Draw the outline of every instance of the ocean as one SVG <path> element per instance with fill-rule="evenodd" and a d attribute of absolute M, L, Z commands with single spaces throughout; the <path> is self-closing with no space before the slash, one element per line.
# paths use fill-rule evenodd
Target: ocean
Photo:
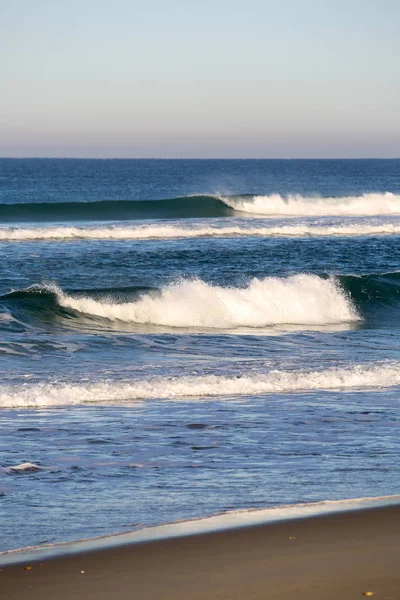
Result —
<path fill-rule="evenodd" d="M 233 511 L 397 494 L 399 490 L 400 282 L 400 160 L 136 160 L 0 159 L 0 512 L 1 524 L 0 551 L 98 536 Z"/>

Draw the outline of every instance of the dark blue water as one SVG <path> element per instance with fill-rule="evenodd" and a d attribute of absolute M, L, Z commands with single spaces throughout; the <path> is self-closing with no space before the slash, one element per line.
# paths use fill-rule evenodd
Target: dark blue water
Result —
<path fill-rule="evenodd" d="M 0 550 L 98 535 L 229 510 L 315 501 L 395 494 L 399 489 L 398 455 L 400 362 L 400 160 L 187 160 L 31 160 L 1 159 L 0 164 L 0 370 L 0 507 L 2 534 Z"/>

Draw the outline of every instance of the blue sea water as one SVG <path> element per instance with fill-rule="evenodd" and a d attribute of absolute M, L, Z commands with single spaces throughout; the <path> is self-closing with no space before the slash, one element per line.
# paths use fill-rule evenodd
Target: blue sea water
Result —
<path fill-rule="evenodd" d="M 400 160 L 106 160 L 0 159 L 0 510 L 1 524 L 0 551 L 32 545 L 77 539 L 232 510 L 391 494 L 399 492 L 400 280 Z"/>

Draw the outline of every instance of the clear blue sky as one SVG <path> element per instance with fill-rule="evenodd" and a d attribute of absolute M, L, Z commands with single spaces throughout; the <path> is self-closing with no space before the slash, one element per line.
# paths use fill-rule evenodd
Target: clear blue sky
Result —
<path fill-rule="evenodd" d="M 400 0 L 204 0 L 197 2 L 174 0 L 64 0 L 0 0 L 0 156 L 154 157 L 400 157 Z"/>

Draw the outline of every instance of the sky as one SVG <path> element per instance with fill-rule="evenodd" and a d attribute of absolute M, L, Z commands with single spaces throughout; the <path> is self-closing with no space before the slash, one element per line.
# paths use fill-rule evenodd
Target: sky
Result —
<path fill-rule="evenodd" d="M 204 0 L 197 2 L 174 0 L 64 0 L 0 0 L 0 156 L 29 157 L 88 157 L 237 158 L 400 157 L 400 0 Z"/>

